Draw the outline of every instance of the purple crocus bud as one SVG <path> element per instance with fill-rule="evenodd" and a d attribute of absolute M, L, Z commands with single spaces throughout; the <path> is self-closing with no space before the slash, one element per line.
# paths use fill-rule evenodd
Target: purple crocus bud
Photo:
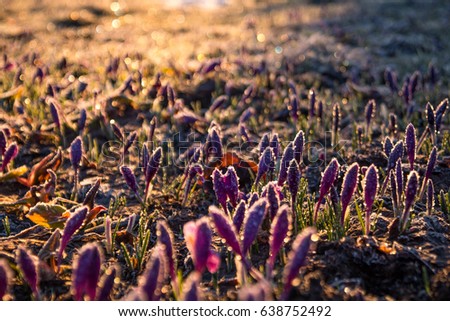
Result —
<path fill-rule="evenodd" d="M 259 161 L 258 170 L 255 182 L 254 184 L 257 185 L 261 178 L 270 171 L 272 170 L 274 161 L 273 153 L 272 148 L 268 147 L 267 147 L 262 154 Z"/>
<path fill-rule="evenodd" d="M 295 159 L 290 162 L 288 171 L 287 176 L 288 187 L 291 194 L 292 206 L 293 210 L 294 209 L 298 191 L 299 189 L 301 174 L 297 161 Z"/>
<path fill-rule="evenodd" d="M 319 208 L 324 198 L 328 193 L 333 185 L 337 177 L 339 168 L 339 164 L 336 158 L 333 158 L 329 165 L 328 166 L 325 170 L 323 174 L 319 191 L 319 197 L 315 208 L 314 217 L 314 221 L 316 224 Z"/>
<path fill-rule="evenodd" d="M 239 119 L 239 123 L 243 123 L 247 122 L 250 118 L 251 117 L 256 113 L 255 109 L 252 107 L 248 107 L 250 108 L 245 109 L 242 113 Z"/>
<path fill-rule="evenodd" d="M 307 256 L 310 249 L 313 241 L 313 237 L 316 232 L 316 229 L 312 227 L 309 227 L 305 229 L 297 236 L 292 245 L 292 249 L 288 255 L 288 260 L 283 272 L 283 291 L 281 297 L 282 300 L 286 300 L 288 298 L 290 290 L 291 290 L 293 281 L 298 277 L 299 273 L 301 267 L 305 265 Z"/>
<path fill-rule="evenodd" d="M 144 143 L 141 152 L 141 160 L 143 168 L 144 175 L 146 174 L 148 163 L 150 158 L 149 151 L 147 146 L 148 145 Z"/>
<path fill-rule="evenodd" d="M 4 130 L 0 130 L 0 155 L 2 158 L 6 150 L 7 142 L 7 138 L 5 133 Z"/>
<path fill-rule="evenodd" d="M 201 276 L 198 272 L 195 271 L 190 273 L 183 285 L 182 298 L 183 301 L 199 301 L 203 300 L 203 292 L 200 288 L 200 284 Z"/>
<path fill-rule="evenodd" d="M 216 197 L 219 203 L 227 214 L 228 212 L 227 205 L 227 195 L 225 186 L 224 177 L 220 170 L 216 168 L 213 172 L 212 176 L 213 186 L 214 192 L 215 190 Z"/>
<path fill-rule="evenodd" d="M 70 158 L 72 166 L 76 172 L 79 168 L 80 164 L 83 153 L 83 143 L 80 136 L 79 136 L 74 139 L 70 146 Z"/>
<path fill-rule="evenodd" d="M 202 273 L 206 267 L 211 273 L 215 273 L 218 269 L 220 265 L 220 257 L 210 249 L 212 237 L 212 235 L 207 218 L 204 217 L 195 222 L 191 221 L 185 224 L 183 228 L 183 232 L 186 242 L 186 246 L 191 254 L 194 264 L 195 270 L 200 273 Z"/>
<path fill-rule="evenodd" d="M 143 275 L 138 281 L 139 287 L 143 293 L 146 300 L 149 301 L 155 301 L 159 300 L 163 283 L 166 277 L 165 272 L 165 266 L 164 257 L 162 254 L 161 248 L 157 246 L 153 249 L 150 260 L 147 263 L 145 271 Z"/>
<path fill-rule="evenodd" d="M 386 156 L 389 157 L 393 148 L 393 145 L 391 140 L 387 135 L 386 137 L 383 144 L 383 149 Z"/>
<path fill-rule="evenodd" d="M 16 252 L 16 261 L 25 281 L 27 282 L 31 289 L 35 298 L 39 300 L 39 284 L 38 263 L 38 259 L 27 250 L 24 246 L 20 245 Z"/>
<path fill-rule="evenodd" d="M 230 202 L 233 207 L 236 207 L 239 197 L 239 178 L 233 166 L 229 166 L 227 169 L 226 173 L 223 178 L 224 180 L 225 186 L 225 190 L 228 198 Z"/>
<path fill-rule="evenodd" d="M 268 214 L 271 221 L 272 221 L 276 214 L 279 208 L 280 204 L 280 200 L 278 196 L 277 188 L 275 182 L 269 182 L 264 188 L 263 192 L 262 193 L 262 197 L 263 197 L 267 198 L 268 204 Z"/>
<path fill-rule="evenodd" d="M 138 185 L 136 179 L 136 178 L 133 172 L 128 166 L 124 165 L 120 166 L 120 171 L 126 183 L 132 191 L 133 191 L 140 203 L 143 203 L 143 201 L 139 194 L 138 189 Z"/>
<path fill-rule="evenodd" d="M 243 223 L 242 242 L 242 251 L 244 257 L 247 254 L 258 233 L 260 227 L 267 212 L 268 203 L 266 198 L 260 199 L 254 204 L 249 208 Z"/>
<path fill-rule="evenodd" d="M 253 192 L 249 198 L 248 202 L 248 206 L 250 207 L 259 200 L 259 196 L 257 192 Z"/>
<path fill-rule="evenodd" d="M 411 123 L 407 126 L 405 136 L 405 141 L 407 152 L 408 160 L 410 164 L 410 169 L 413 170 L 414 168 L 414 163 L 416 155 L 416 140 L 415 129 L 414 127 Z"/>
<path fill-rule="evenodd" d="M 237 207 L 236 207 L 233 218 L 233 223 L 237 232 L 240 232 L 242 224 L 244 220 L 246 211 L 247 209 L 246 204 L 244 200 L 241 200 Z"/>
<path fill-rule="evenodd" d="M 317 116 L 319 119 L 323 119 L 323 102 L 321 99 L 319 102 L 318 100 L 317 112 Z"/>
<path fill-rule="evenodd" d="M 279 186 L 283 186 L 283 185 L 287 178 L 287 174 L 290 162 L 294 159 L 294 148 L 292 143 L 289 143 L 287 147 L 285 148 L 281 161 L 279 173 L 278 182 L 277 182 Z"/>
<path fill-rule="evenodd" d="M 263 279 L 254 284 L 244 286 L 239 290 L 238 295 L 238 299 L 241 301 L 273 301 L 272 293 L 272 289 L 268 281 Z"/>
<path fill-rule="evenodd" d="M 96 300 L 99 301 L 106 301 L 110 300 L 110 296 L 115 284 L 116 284 L 119 279 L 117 276 L 121 273 L 119 273 L 119 268 L 116 266 L 110 266 L 105 272 L 103 276 L 100 281 L 97 292 L 96 296 Z"/>
<path fill-rule="evenodd" d="M 385 81 L 392 93 L 394 93 L 398 92 L 398 88 L 397 77 L 396 73 L 389 68 L 388 67 L 385 71 Z"/>
<path fill-rule="evenodd" d="M 50 112 L 53 119 L 54 124 L 55 124 L 59 131 L 60 129 L 61 131 L 61 124 L 59 111 L 55 104 L 51 102 L 50 103 Z"/>
<path fill-rule="evenodd" d="M 111 121 L 111 125 L 113 132 L 117 139 L 123 142 L 125 138 L 122 130 L 115 122 Z"/>
<path fill-rule="evenodd" d="M 169 270 L 169 274 L 173 281 L 176 281 L 176 258 L 174 249 L 173 245 L 174 243 L 174 239 L 173 234 L 170 228 L 166 222 L 159 220 L 157 227 L 157 232 L 158 244 L 160 244 L 162 250 L 165 254 Z"/>
<path fill-rule="evenodd" d="M 426 184 L 429 178 L 430 178 L 435 166 L 437 159 L 437 149 L 435 145 L 432 150 L 429 157 L 426 170 L 419 196 L 419 200 L 422 199 L 424 192 L 425 192 Z"/>
<path fill-rule="evenodd" d="M 145 177 L 146 181 L 145 195 L 147 195 L 148 190 L 151 182 L 160 168 L 162 157 L 162 148 L 158 147 L 152 154 L 150 158 L 146 167 Z"/>
<path fill-rule="evenodd" d="M 389 156 L 388 161 L 387 172 L 388 172 L 394 168 L 398 160 L 401 160 L 402 156 L 403 158 L 403 154 L 404 148 L 403 141 L 400 141 L 396 143 Z"/>
<path fill-rule="evenodd" d="M 292 94 L 289 99 L 289 104 L 288 109 L 292 118 L 294 123 L 297 123 L 298 120 L 299 106 L 300 105 L 298 97 L 296 95 Z"/>
<path fill-rule="evenodd" d="M 395 136 L 397 133 L 397 116 L 395 114 L 391 113 L 389 115 L 389 130 L 391 135 Z"/>
<path fill-rule="evenodd" d="M 272 148 L 275 159 L 278 159 L 280 155 L 280 148 L 279 137 L 277 133 L 274 133 L 270 142 L 269 146 Z"/>
<path fill-rule="evenodd" d="M 410 104 L 412 98 L 410 94 L 410 78 L 411 77 L 407 76 L 403 84 L 402 90 L 402 94 L 404 101 L 407 106 Z"/>
<path fill-rule="evenodd" d="M 203 168 L 201 164 L 196 163 L 189 166 L 187 176 L 185 187 L 183 202 L 182 204 L 185 205 L 187 201 L 188 196 L 193 184 L 194 180 L 194 179 L 197 175 L 201 177 L 203 180 L 203 172 L 204 174 Z"/>
<path fill-rule="evenodd" d="M 436 132 L 439 133 L 441 128 L 442 123 L 442 119 L 444 118 L 446 111 L 448 108 L 449 102 L 448 98 L 446 99 L 445 99 L 436 107 L 435 116 L 435 124 Z"/>
<path fill-rule="evenodd" d="M 395 168 L 396 182 L 397 186 L 397 190 L 399 194 L 399 198 L 403 192 L 403 173 L 401 160 L 399 159 L 396 164 Z"/>
<path fill-rule="evenodd" d="M 99 280 L 101 266 L 103 259 L 100 248 L 95 244 L 87 244 L 83 246 L 77 259 L 75 259 L 72 277 L 72 289 L 74 296 L 74 300 L 78 301 L 82 300 L 84 295 L 86 294 L 89 300 L 93 301 L 96 297 L 97 284 Z"/>
<path fill-rule="evenodd" d="M 0 301 L 2 301 L 4 297 L 8 292 L 11 284 L 12 276 L 11 270 L 6 260 L 2 259 L 0 259 Z"/>
<path fill-rule="evenodd" d="M 305 141 L 304 140 L 304 134 L 302 130 L 300 130 L 295 137 L 293 141 L 294 154 L 294 158 L 296 161 L 298 166 L 300 166 L 302 161 L 303 154 Z"/>
<path fill-rule="evenodd" d="M 105 219 L 104 223 L 105 233 L 105 238 L 106 250 L 108 254 L 111 254 L 112 252 L 113 247 L 112 240 L 112 221 L 109 215 Z"/>
<path fill-rule="evenodd" d="M 229 217 L 223 211 L 218 208 L 214 206 L 209 206 L 209 214 L 214 224 L 215 229 L 217 232 L 226 242 L 236 254 L 242 257 L 243 256 L 241 248 L 239 241 L 238 234 L 233 223 Z"/>
<path fill-rule="evenodd" d="M 372 120 L 375 114 L 376 110 L 376 104 L 375 100 L 370 100 L 367 104 L 365 108 L 366 129 L 367 136 L 368 135 L 370 127 L 371 120 Z"/>
<path fill-rule="evenodd" d="M 262 137 L 259 144 L 259 153 L 261 156 L 270 144 L 269 134 L 267 133 L 265 133 Z"/>
<path fill-rule="evenodd" d="M 354 194 L 356 190 L 358 184 L 359 172 L 359 167 L 358 163 L 354 163 L 348 168 L 343 180 L 341 192 L 341 203 L 342 211 L 340 221 L 341 225 L 344 225 L 345 219 L 347 215 L 347 209 Z"/>
<path fill-rule="evenodd" d="M 427 204 L 426 202 L 427 210 L 427 214 L 430 216 L 434 207 L 434 188 L 433 181 L 430 179 L 428 179 L 427 190 Z M 1 295 L 0 297 L 1 299 Z"/>
<path fill-rule="evenodd" d="M 428 69 L 428 78 L 430 82 L 431 85 L 434 86 L 436 85 L 438 78 L 436 68 L 433 63 L 430 63 Z"/>
<path fill-rule="evenodd" d="M 124 144 L 124 154 L 126 154 L 131 146 L 132 146 L 135 141 L 136 141 L 137 137 L 137 133 L 136 131 L 132 131 L 128 136 Z"/>
<path fill-rule="evenodd" d="M 310 89 L 309 94 L 309 118 L 311 119 L 313 118 L 315 114 L 316 96 L 314 89 Z"/>
<path fill-rule="evenodd" d="M 95 183 L 88 191 L 83 201 L 83 205 L 86 205 L 90 210 L 95 207 L 94 206 L 95 197 L 100 187 L 101 183 L 101 178 L 97 179 Z"/>
<path fill-rule="evenodd" d="M 404 210 L 401 218 L 402 226 L 402 230 L 406 230 L 405 229 L 409 220 L 410 215 L 410 211 L 415 199 L 418 189 L 418 176 L 417 172 L 413 170 L 409 175 L 408 178 L 406 185 L 405 194 L 405 199 Z"/>
<path fill-rule="evenodd" d="M 206 162 L 210 161 L 214 162 L 219 161 L 221 161 L 223 156 L 223 147 L 222 145 L 220 136 L 216 128 L 214 128 L 210 129 L 210 130 L 204 146 L 204 153 Z M 211 160 L 210 159 L 211 157 L 215 157 Z"/>
<path fill-rule="evenodd" d="M 365 176 L 363 184 L 364 190 L 364 201 L 366 210 L 365 223 L 365 234 L 368 235 L 370 228 L 370 216 L 375 198 L 378 191 L 378 175 L 376 167 L 372 164 L 368 169 Z"/>
<path fill-rule="evenodd" d="M 64 227 L 63 234 L 61 240 L 58 256 L 58 266 L 59 266 L 65 249 L 69 241 L 76 231 L 81 227 L 83 223 L 86 218 L 88 211 L 88 209 L 85 205 L 76 209 L 67 220 Z"/>
<path fill-rule="evenodd" d="M 281 207 L 279 209 L 271 225 L 270 235 L 270 249 L 269 258 L 268 262 L 269 270 L 268 276 L 270 276 L 273 268 L 275 264 L 276 258 L 287 237 L 290 230 L 292 226 L 292 214 L 289 206 L 285 204 Z"/>
<path fill-rule="evenodd" d="M 340 129 L 340 127 L 341 113 L 340 106 L 337 102 L 333 107 L 333 112 L 332 131 L 332 141 L 333 145 L 337 145 L 338 141 L 338 137 Z"/>
<path fill-rule="evenodd" d="M 16 143 L 13 143 L 9 145 L 9 146 L 6 150 L 3 157 L 2 164 L 0 170 L 0 172 L 2 172 L 7 168 L 8 164 L 14 160 L 18 154 L 19 149 Z"/>
<path fill-rule="evenodd" d="M 80 115 L 78 121 L 78 131 L 80 135 L 84 130 L 86 125 L 87 117 L 87 112 L 85 108 L 82 108 L 80 111 Z"/>
<path fill-rule="evenodd" d="M 390 174 L 391 192 L 393 205 L 394 215 L 397 216 L 399 215 L 398 208 L 399 210 L 399 202 L 398 189 L 396 177 L 393 171 L 392 170 Z"/>
<path fill-rule="evenodd" d="M 245 124 L 241 123 L 239 123 L 239 134 L 241 139 L 245 141 L 250 141 L 250 138 L 246 128 Z"/>
<path fill-rule="evenodd" d="M 409 90 L 411 97 L 412 98 L 413 98 L 415 93 L 416 93 L 418 82 L 419 84 L 419 80 L 421 76 L 421 75 L 419 71 L 415 71 L 411 77 L 409 86 Z"/>
<path fill-rule="evenodd" d="M 433 131 L 435 130 L 435 114 L 433 106 L 428 102 L 426 106 L 426 115 L 429 129 Z"/>
<path fill-rule="evenodd" d="M 222 108 L 222 109 L 226 107 L 228 102 L 228 96 L 224 95 L 220 95 L 222 96 L 217 97 L 209 108 L 209 110 L 211 113 L 220 108 Z"/>
<path fill-rule="evenodd" d="M 149 128 L 148 141 L 151 142 L 153 141 L 155 130 L 157 126 L 157 119 L 155 115 L 151 120 L 149 126 Z"/>

